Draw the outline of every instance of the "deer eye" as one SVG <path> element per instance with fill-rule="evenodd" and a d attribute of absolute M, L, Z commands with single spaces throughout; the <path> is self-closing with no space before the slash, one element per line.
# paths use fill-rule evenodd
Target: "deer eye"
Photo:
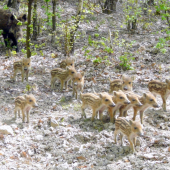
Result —
<path fill-rule="evenodd" d="M 123 97 L 120 97 L 120 99 L 123 99 Z"/>
<path fill-rule="evenodd" d="M 138 127 L 134 127 L 135 131 L 137 128 Z"/>
<path fill-rule="evenodd" d="M 131 84 L 131 82 L 128 83 Z"/>
<path fill-rule="evenodd" d="M 104 100 L 107 102 L 110 100 L 106 99 Z"/>
<path fill-rule="evenodd" d="M 32 100 L 29 100 L 29 102 L 32 102 Z"/>
<path fill-rule="evenodd" d="M 153 99 L 150 99 L 150 101 L 153 101 Z"/>
<path fill-rule="evenodd" d="M 132 101 L 136 101 L 134 98 Z"/>

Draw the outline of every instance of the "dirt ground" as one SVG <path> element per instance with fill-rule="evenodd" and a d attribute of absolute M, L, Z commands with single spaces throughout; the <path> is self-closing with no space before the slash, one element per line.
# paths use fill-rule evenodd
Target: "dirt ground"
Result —
<path fill-rule="evenodd" d="M 50 87 L 50 69 L 59 67 L 59 63 L 64 57 L 62 52 L 48 44 L 43 50 L 44 56 L 36 55 L 31 57 L 31 63 L 32 67 L 28 82 L 21 82 L 21 76 L 19 73 L 17 82 L 11 82 L 11 76 L 13 73 L 13 62 L 23 57 L 21 53 L 6 59 L 4 47 L 1 45 L 0 62 L 0 126 L 7 125 L 12 128 L 14 133 L 11 135 L 4 135 L 0 134 L 0 169 L 5 170 L 9 169 L 26 170 L 37 170 L 41 169 L 46 170 L 80 170 L 78 169 L 90 170 L 170 170 L 170 122 L 170 99 L 167 100 L 167 112 L 164 112 L 161 107 L 158 109 L 148 108 L 144 114 L 144 125 L 143 130 L 146 138 L 138 138 L 135 155 L 131 153 L 128 141 L 125 138 L 125 146 L 120 146 L 120 139 L 116 145 L 114 142 L 114 132 L 115 128 L 114 124 L 107 122 L 104 123 L 97 119 L 93 122 L 90 121 L 92 110 L 86 108 L 87 119 L 81 118 L 81 101 L 72 97 L 72 87 L 67 91 L 59 92 L 60 85 L 58 80 L 56 83 L 56 90 L 52 91 Z M 92 87 L 98 92 L 109 91 L 109 75 L 111 79 L 120 78 L 122 74 L 135 76 L 133 87 L 134 92 L 141 95 L 148 90 L 147 85 L 150 80 L 157 79 L 165 82 L 165 79 L 169 79 L 170 63 L 169 57 L 170 50 L 167 46 L 167 53 L 163 54 L 153 48 L 161 37 L 167 36 L 159 30 L 168 26 L 158 17 L 154 17 L 154 24 L 149 26 L 147 30 L 142 30 L 142 24 L 138 25 L 138 30 L 134 35 L 127 32 L 125 26 L 121 29 L 122 21 L 122 15 L 119 11 L 109 16 L 95 14 L 93 18 L 87 15 L 90 21 L 88 24 L 81 22 L 78 31 L 85 35 L 76 41 L 75 48 L 76 69 L 85 72 L 85 86 L 84 93 L 93 91 Z M 97 65 L 93 64 L 92 60 L 85 57 L 82 49 L 84 45 L 87 45 L 88 36 L 97 33 L 104 37 L 108 37 L 108 27 L 113 32 L 118 31 L 119 36 L 118 39 L 120 43 L 123 38 L 128 43 L 135 41 L 132 46 L 126 47 L 115 45 L 113 54 L 100 53 L 100 50 L 94 50 L 93 55 L 108 55 L 109 65 L 104 61 Z M 14 119 L 14 98 L 25 93 L 33 93 L 37 100 L 39 107 L 31 110 L 30 123 L 23 123 L 21 118 Z M 126 71 L 120 70 L 115 67 L 118 63 L 120 55 L 126 51 L 132 53 L 135 60 L 131 62 L 135 70 Z M 68 11 L 75 10 L 75 4 L 70 5 L 66 2 L 60 2 L 64 9 Z M 133 115 L 133 110 L 129 110 L 127 119 L 131 119 Z M 55 122 L 53 126 L 49 126 L 49 117 Z M 55 58 L 50 57 L 52 53 L 56 53 L 59 57 Z M 162 105 L 162 101 L 159 95 L 157 99 L 160 106 Z M 96 31 L 95 26 L 100 24 L 102 20 L 104 21 Z M 28 83 L 31 88 L 30 92 L 27 91 Z M 139 120 L 139 114 L 136 119 Z M 41 35 L 46 37 L 48 35 Z M 47 43 L 49 44 L 47 37 Z"/>

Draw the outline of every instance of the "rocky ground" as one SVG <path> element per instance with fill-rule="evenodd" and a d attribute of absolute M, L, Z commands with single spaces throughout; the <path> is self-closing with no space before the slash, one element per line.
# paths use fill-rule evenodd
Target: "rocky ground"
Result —
<path fill-rule="evenodd" d="M 72 88 L 68 91 L 60 92 L 59 88 L 60 86 L 59 82 L 56 83 L 56 90 L 51 91 L 50 86 L 50 69 L 58 67 L 58 63 L 64 58 L 62 54 L 52 47 L 48 46 L 43 51 L 43 57 L 39 55 L 32 56 L 32 67 L 29 82 L 21 82 L 21 75 L 18 75 L 18 79 L 15 83 L 10 80 L 13 70 L 13 62 L 22 57 L 21 53 L 10 58 L 6 58 L 4 50 L 1 50 L 0 59 L 0 157 L 0 169 L 4 170 L 9 169 L 16 169 L 20 170 L 24 169 L 71 170 L 85 169 L 90 170 L 156 170 L 166 170 L 170 169 L 170 134 L 169 130 L 170 126 L 170 103 L 167 99 L 167 112 L 163 112 L 161 108 L 154 110 L 151 108 L 146 111 L 144 117 L 144 129 L 145 138 L 138 138 L 135 155 L 130 152 L 129 143 L 125 139 L 125 146 L 120 146 L 120 139 L 118 144 L 114 144 L 114 124 L 107 122 L 104 123 L 97 119 L 93 122 L 90 121 L 92 111 L 86 108 L 87 119 L 81 118 L 81 102 L 72 97 Z M 137 41 L 131 46 L 126 48 L 114 45 L 114 53 L 109 55 L 108 59 L 111 64 L 103 62 L 95 66 L 91 59 L 86 59 L 81 48 L 87 43 L 88 35 L 94 36 L 97 31 L 93 27 L 103 19 L 107 21 L 100 26 L 98 30 L 103 37 L 108 34 L 108 20 L 114 21 L 110 26 L 111 32 L 121 27 L 121 19 L 117 19 L 122 15 L 118 12 L 107 17 L 100 15 L 95 16 L 93 20 L 88 24 L 80 23 L 79 32 L 85 32 L 84 38 L 77 40 L 75 56 L 76 60 L 76 69 L 85 71 L 85 87 L 84 92 L 92 92 L 92 86 L 97 91 L 109 91 L 109 83 L 108 79 L 109 75 L 113 79 L 118 78 L 123 74 L 131 75 L 135 76 L 133 88 L 135 92 L 141 95 L 147 90 L 147 83 L 152 79 L 159 79 L 163 81 L 169 78 L 170 63 L 169 56 L 170 48 L 167 47 L 167 53 L 163 54 L 153 48 L 160 37 L 165 37 L 164 33 L 159 32 L 155 34 L 151 34 L 167 26 L 160 19 L 155 17 L 154 21 L 157 25 L 150 26 L 149 30 L 144 30 L 139 27 L 138 33 L 132 34 L 127 33 L 126 29 L 122 28 L 118 30 L 119 34 L 118 40 L 125 39 L 126 42 Z M 30 123 L 22 123 L 21 118 L 14 120 L 14 97 L 32 92 L 35 96 L 39 107 L 32 110 L 30 117 Z M 118 58 L 124 50 L 131 52 L 136 59 L 131 63 L 135 70 L 129 71 L 125 71 L 119 70 L 114 66 L 118 64 Z M 133 111 L 129 110 L 127 119 L 131 119 L 133 115 Z M 96 50 L 93 55 L 107 55 Z M 56 53 L 58 58 L 51 58 L 51 53 Z M 161 98 L 157 97 L 158 103 L 162 104 Z M 70 4 L 63 2 L 65 8 Z M 30 92 L 28 92 L 28 83 L 31 88 Z M 69 8 L 75 9 L 74 5 Z M 136 119 L 139 120 L 139 114 Z"/>

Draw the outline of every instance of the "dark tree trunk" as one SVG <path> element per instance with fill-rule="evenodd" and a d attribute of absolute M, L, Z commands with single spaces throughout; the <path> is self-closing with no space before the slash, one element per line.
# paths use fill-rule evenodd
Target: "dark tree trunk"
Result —
<path fill-rule="evenodd" d="M 20 0 L 8 0 L 7 8 L 8 7 L 10 7 L 16 9 L 18 12 L 19 10 L 20 4 Z"/>
<path fill-rule="evenodd" d="M 79 0 L 79 5 L 77 11 L 76 22 L 75 20 L 74 27 L 75 27 L 74 30 L 70 31 L 70 39 L 69 44 L 70 48 L 70 52 L 73 56 L 74 53 L 75 45 L 75 33 L 76 33 L 80 22 L 82 9 L 83 7 L 83 0 Z"/>
<path fill-rule="evenodd" d="M 137 19 L 134 19 L 134 21 L 132 21 L 132 29 L 135 30 L 137 29 Z"/>
<path fill-rule="evenodd" d="M 53 31 L 56 31 L 56 11 L 55 13 L 56 9 L 56 1 L 58 0 L 54 0 L 52 1 L 53 5 L 53 10 L 52 23 L 52 27 Z"/>
<path fill-rule="evenodd" d="M 102 8 L 102 12 L 108 14 L 112 14 L 110 13 L 116 12 L 116 5 L 118 1 L 119 0 L 106 0 L 103 7 Z"/>
<path fill-rule="evenodd" d="M 33 35 L 32 39 L 36 41 L 37 39 L 38 32 L 37 19 L 37 0 L 34 0 L 34 6 L 33 19 Z"/>
<path fill-rule="evenodd" d="M 36 27 L 38 27 L 37 29 L 38 33 L 38 37 L 40 34 L 40 29 L 41 23 L 41 19 L 40 17 L 38 21 L 38 26 Z"/>
<path fill-rule="evenodd" d="M 170 19 L 167 15 L 166 18 L 166 19 L 169 26 L 170 28 Z M 170 15 L 170 11 L 166 11 L 165 9 L 165 14 L 169 13 Z"/>
<path fill-rule="evenodd" d="M 28 0 L 28 15 L 27 30 L 26 42 L 27 52 L 27 58 L 30 58 L 31 57 L 30 42 L 30 32 L 31 28 L 30 30 L 31 18 L 31 13 L 33 0 Z"/>
<path fill-rule="evenodd" d="M 56 1 L 58 0 L 52 0 L 53 7 L 53 11 L 52 22 L 52 27 L 53 33 L 51 41 L 53 43 L 55 40 L 56 24 Z"/>
<path fill-rule="evenodd" d="M 152 6 L 150 5 L 154 5 L 154 0 L 148 0 L 147 4 L 148 2 L 148 5 Z"/>
<path fill-rule="evenodd" d="M 148 11 L 147 7 L 148 7 L 147 3 L 143 3 L 143 9 L 144 15 L 147 15 L 147 11 Z"/>

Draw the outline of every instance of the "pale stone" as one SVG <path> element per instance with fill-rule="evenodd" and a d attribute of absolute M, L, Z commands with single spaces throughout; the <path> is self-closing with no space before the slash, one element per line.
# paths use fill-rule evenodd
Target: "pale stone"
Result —
<path fill-rule="evenodd" d="M 14 133 L 13 134 L 13 130 L 10 126 L 6 125 L 2 125 L 4 126 L 0 126 L 0 133 L 3 134 L 8 135 L 9 134 L 13 135 Z"/>

